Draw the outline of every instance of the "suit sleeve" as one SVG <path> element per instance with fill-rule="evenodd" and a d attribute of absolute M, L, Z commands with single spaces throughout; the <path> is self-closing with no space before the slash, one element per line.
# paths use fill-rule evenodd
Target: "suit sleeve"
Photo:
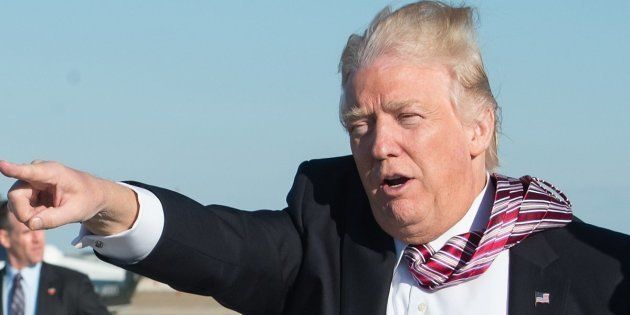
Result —
<path fill-rule="evenodd" d="M 111 262 L 129 270 L 168 284 L 178 290 L 196 294 L 212 296 L 223 305 L 242 313 L 251 314 L 269 314 L 282 312 L 284 301 L 299 269 L 302 257 L 302 244 L 295 225 L 289 213 L 297 210 L 288 208 L 282 211 L 263 210 L 250 212 L 217 205 L 203 206 L 189 198 L 171 191 L 138 183 L 131 183 L 149 190 L 155 194 L 162 203 L 165 217 L 163 232 L 155 248 L 146 258 L 135 264 L 126 265 L 109 260 Z M 297 178 L 291 193 L 299 195 L 302 184 Z"/>

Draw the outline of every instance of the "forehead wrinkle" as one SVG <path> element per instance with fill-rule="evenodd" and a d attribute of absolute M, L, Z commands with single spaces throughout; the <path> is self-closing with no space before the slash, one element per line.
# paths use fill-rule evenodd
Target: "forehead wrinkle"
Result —
<path fill-rule="evenodd" d="M 404 108 L 419 104 L 420 102 L 417 100 L 410 99 L 412 100 L 392 101 L 388 101 L 383 103 L 382 106 L 383 111 L 388 112 L 395 112 L 399 111 Z"/>

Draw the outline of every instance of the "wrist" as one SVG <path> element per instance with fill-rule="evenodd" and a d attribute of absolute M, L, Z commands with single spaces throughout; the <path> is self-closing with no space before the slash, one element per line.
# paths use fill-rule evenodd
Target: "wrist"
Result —
<path fill-rule="evenodd" d="M 127 230 L 131 228 L 137 218 L 139 209 L 138 199 L 136 193 L 131 189 L 122 185 L 103 179 L 99 179 L 102 190 L 102 201 L 98 212 L 91 218 L 83 222 L 83 225 L 91 232 L 98 235 L 113 235 Z"/>

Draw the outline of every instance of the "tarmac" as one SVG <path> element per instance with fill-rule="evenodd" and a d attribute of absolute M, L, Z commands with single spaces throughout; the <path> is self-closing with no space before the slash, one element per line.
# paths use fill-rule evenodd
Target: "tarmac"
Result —
<path fill-rule="evenodd" d="M 124 307 L 114 313 L 118 315 L 211 315 L 227 315 L 240 314 L 223 307 L 210 297 L 200 296 L 179 292 L 136 292 L 133 297 L 131 305 Z"/>
<path fill-rule="evenodd" d="M 213 299 L 209 297 L 190 294 L 177 291 L 164 284 L 158 282 L 147 278 L 142 278 L 139 283 L 137 289 L 131 299 L 131 304 L 112 310 L 114 314 L 119 315 L 222 315 L 233 315 L 238 313 L 225 308 Z"/>

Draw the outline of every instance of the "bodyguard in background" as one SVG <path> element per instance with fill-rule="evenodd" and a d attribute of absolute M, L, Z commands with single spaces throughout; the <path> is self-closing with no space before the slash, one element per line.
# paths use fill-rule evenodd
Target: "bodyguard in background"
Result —
<path fill-rule="evenodd" d="M 18 222 L 13 214 L 8 211 L 6 201 L 0 201 L 0 244 L 6 249 L 7 255 L 6 265 L 0 272 L 2 279 L 1 293 L 2 299 L 2 305 L 1 314 L 14 315 L 51 314 L 110 314 L 95 293 L 92 284 L 86 275 L 72 270 L 42 262 L 45 244 L 44 231 L 40 230 L 32 231 L 22 223 Z"/>

